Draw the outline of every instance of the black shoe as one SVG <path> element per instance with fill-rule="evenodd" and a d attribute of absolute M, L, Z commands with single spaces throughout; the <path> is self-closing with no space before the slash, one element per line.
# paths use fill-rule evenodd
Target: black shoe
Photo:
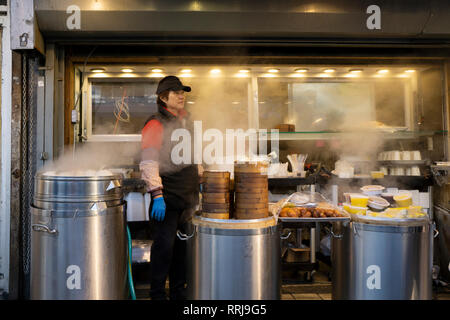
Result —
<path fill-rule="evenodd" d="M 168 300 L 167 297 L 166 293 L 164 289 L 160 290 L 150 290 L 150 296 L 151 300 Z"/>
<path fill-rule="evenodd" d="M 184 300 L 188 299 L 186 297 L 185 289 L 179 289 L 172 292 L 170 292 L 170 300 Z"/>
<path fill-rule="evenodd" d="M 151 297 L 151 300 L 155 300 L 155 301 L 157 300 L 161 301 L 166 300 L 168 300 L 166 296 L 154 296 L 156 297 Z"/>

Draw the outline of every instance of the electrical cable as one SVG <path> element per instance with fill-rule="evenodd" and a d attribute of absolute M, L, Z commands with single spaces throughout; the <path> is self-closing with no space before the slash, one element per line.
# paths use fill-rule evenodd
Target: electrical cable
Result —
<path fill-rule="evenodd" d="M 118 121 L 126 122 L 126 123 L 130 122 L 130 118 L 129 107 L 127 103 L 122 100 L 122 103 L 118 103 L 120 102 L 118 101 L 115 102 L 115 106 L 114 115 Z M 122 117 L 122 113 L 124 113 L 125 117 L 126 118 Z"/>
<path fill-rule="evenodd" d="M 118 101 L 115 102 L 115 108 L 113 112 L 116 119 L 115 125 L 114 127 L 113 134 L 117 133 L 116 132 L 117 126 L 119 121 L 126 122 L 126 123 L 130 122 L 130 117 L 128 103 L 127 105 L 124 101 L 126 94 L 126 88 L 124 88 L 123 94 L 122 96 L 121 103 Z M 123 118 L 121 115 L 124 111 L 126 118 Z M 119 106 L 120 103 L 120 108 Z"/>
<path fill-rule="evenodd" d="M 127 228 L 128 248 L 128 268 L 127 266 L 128 272 L 128 280 L 131 298 L 132 300 L 136 300 L 135 290 L 133 282 L 132 273 L 132 243 L 130 231 L 128 226 L 127 224 Z"/>

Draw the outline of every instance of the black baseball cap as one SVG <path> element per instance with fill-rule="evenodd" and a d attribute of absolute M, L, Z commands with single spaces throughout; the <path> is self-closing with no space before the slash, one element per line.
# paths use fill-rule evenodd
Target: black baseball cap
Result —
<path fill-rule="evenodd" d="M 184 86 L 181 82 L 178 77 L 174 76 L 167 76 L 160 80 L 160 81 L 157 88 L 156 93 L 158 95 L 163 92 L 169 90 L 175 91 L 182 90 L 189 92 L 191 91 L 191 87 L 187 86 Z"/>

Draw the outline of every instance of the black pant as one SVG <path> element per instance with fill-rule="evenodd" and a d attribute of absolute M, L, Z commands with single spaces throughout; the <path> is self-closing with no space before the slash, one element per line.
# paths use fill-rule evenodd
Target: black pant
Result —
<path fill-rule="evenodd" d="M 183 216 L 184 208 L 177 207 L 177 202 L 169 199 L 165 199 L 166 209 L 164 220 L 162 221 L 151 220 L 151 229 L 153 237 L 153 242 L 151 250 L 151 259 L 150 263 L 151 271 L 151 284 L 150 297 L 153 299 L 166 299 L 165 286 L 166 279 L 169 274 L 169 278 L 170 300 L 185 299 L 186 269 L 186 241 L 179 240 L 176 235 L 177 229 L 184 233 L 184 229 L 185 217 Z"/>

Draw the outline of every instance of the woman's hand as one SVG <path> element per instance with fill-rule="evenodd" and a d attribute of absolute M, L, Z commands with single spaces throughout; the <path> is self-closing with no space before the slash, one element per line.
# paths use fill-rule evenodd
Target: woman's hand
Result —
<path fill-rule="evenodd" d="M 165 216 L 166 206 L 164 200 L 165 199 L 161 196 L 160 196 L 153 199 L 153 204 L 150 216 L 151 218 L 157 221 L 163 221 Z"/>

